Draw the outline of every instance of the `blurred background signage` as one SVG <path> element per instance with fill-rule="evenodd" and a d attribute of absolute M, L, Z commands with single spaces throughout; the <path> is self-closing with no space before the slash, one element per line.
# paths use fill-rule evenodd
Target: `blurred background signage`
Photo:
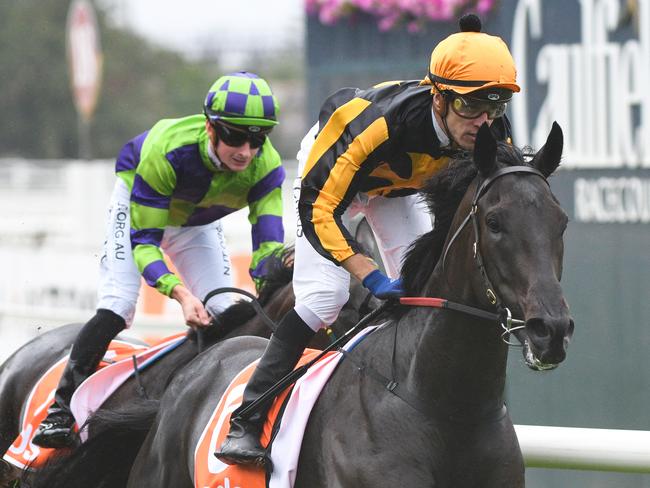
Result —
<path fill-rule="evenodd" d="M 564 168 L 626 168 L 650 167 L 650 97 L 646 94 L 650 81 L 650 1 L 623 2 L 603 0 L 583 0 L 566 7 L 573 12 L 565 20 L 544 8 L 542 0 L 517 1 L 514 11 L 511 48 L 519 70 L 518 80 L 524 88 L 513 103 L 512 120 L 516 139 L 530 141 L 536 148 L 541 146 L 553 121 L 558 120 L 565 132 Z M 541 105 L 530 103 L 531 98 L 545 92 Z M 536 90 L 536 85 L 545 86 L 546 90 Z"/>
<path fill-rule="evenodd" d="M 90 2 L 85 0 L 73 0 L 70 5 L 68 13 L 66 33 L 67 55 L 70 71 L 70 77 L 75 106 L 79 116 L 79 157 L 86 159 L 90 157 L 90 142 L 89 125 L 97 103 L 101 82 L 102 60 L 97 23 L 94 10 Z"/>

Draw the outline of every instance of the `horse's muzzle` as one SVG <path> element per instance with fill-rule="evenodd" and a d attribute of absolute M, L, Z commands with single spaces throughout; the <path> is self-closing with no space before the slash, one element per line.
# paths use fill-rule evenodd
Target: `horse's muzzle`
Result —
<path fill-rule="evenodd" d="M 539 370 L 553 369 L 566 358 L 566 351 L 574 331 L 574 321 L 570 316 L 554 318 L 550 317 L 542 318 L 531 318 L 526 320 L 525 327 L 527 338 L 524 348 L 524 357 L 528 366 L 532 369 Z"/>

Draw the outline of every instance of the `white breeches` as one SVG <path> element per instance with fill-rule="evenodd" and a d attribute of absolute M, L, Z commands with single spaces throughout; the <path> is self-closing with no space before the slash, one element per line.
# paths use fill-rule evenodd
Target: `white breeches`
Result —
<path fill-rule="evenodd" d="M 295 311 L 314 331 L 335 321 L 340 311 L 349 298 L 350 275 L 344 268 L 323 257 L 315 251 L 303 234 L 298 214 L 297 205 L 300 193 L 300 178 L 308 155 L 318 129 L 317 123 L 303 139 L 297 156 L 299 165 L 298 176 L 294 181 L 294 206 L 297 222 L 293 284 L 296 300 Z M 365 194 L 357 194 L 342 217 L 343 223 L 347 228 L 351 219 L 360 213 L 364 215 L 374 234 L 387 274 L 394 279 L 398 276 L 405 251 L 416 238 L 431 230 L 431 220 L 426 208 L 416 195 L 393 198 L 387 198 L 379 196 L 371 197 Z"/>
<path fill-rule="evenodd" d="M 133 259 L 130 241 L 130 193 L 124 181 L 117 177 L 108 210 L 108 219 L 106 224 L 104 249 L 100 264 L 100 275 L 98 289 L 98 308 L 108 309 L 124 318 L 128 326 L 132 324 L 142 279 Z M 183 227 L 167 227 L 164 232 L 161 247 L 176 268 L 186 287 L 198 298 L 203 300 L 208 293 L 216 288 L 232 286 L 232 268 L 223 233 L 221 223 L 217 221 L 203 226 Z M 233 303 L 232 295 L 220 294 L 211 298 L 205 307 L 213 317 Z"/>

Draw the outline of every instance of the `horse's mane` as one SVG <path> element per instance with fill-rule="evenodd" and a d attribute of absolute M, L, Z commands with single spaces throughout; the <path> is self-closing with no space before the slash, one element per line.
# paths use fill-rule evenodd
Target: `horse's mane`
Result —
<path fill-rule="evenodd" d="M 279 289 L 291 282 L 293 274 L 293 257 L 294 251 L 293 246 L 288 246 L 277 251 L 266 258 L 264 283 L 259 291 L 257 300 L 262 307 L 269 303 Z M 211 344 L 220 339 L 255 317 L 256 311 L 248 300 L 240 300 L 226 309 L 214 319 L 214 324 L 204 330 L 204 340 Z M 192 329 L 188 334 L 189 340 L 196 340 L 196 332 Z"/>
<path fill-rule="evenodd" d="M 446 168 L 434 175 L 425 185 L 420 193 L 434 219 L 434 225 L 433 230 L 423 235 L 412 243 L 405 255 L 401 273 L 402 280 L 406 296 L 418 296 L 432 273 L 443 252 L 443 247 L 450 229 L 453 218 L 459 205 L 471 183 L 477 175 L 478 170 L 472 159 L 472 154 L 468 152 L 461 152 L 452 159 Z M 497 148 L 497 162 L 502 166 L 527 165 L 526 160 L 533 154 L 529 148 L 522 150 L 510 144 L 499 142 Z"/>
<path fill-rule="evenodd" d="M 267 258 L 265 265 L 266 272 L 264 278 L 264 283 L 259 293 L 258 300 L 262 306 L 266 305 L 275 295 L 278 290 L 292 281 L 293 275 L 293 266 L 294 250 L 293 246 L 288 246 L 277 251 Z"/>

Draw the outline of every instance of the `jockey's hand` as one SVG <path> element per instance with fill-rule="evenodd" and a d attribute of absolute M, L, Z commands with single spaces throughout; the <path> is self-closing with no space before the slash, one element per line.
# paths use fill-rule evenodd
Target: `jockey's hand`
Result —
<path fill-rule="evenodd" d="M 175 299 L 180 303 L 185 321 L 186 325 L 195 329 L 209 326 L 212 320 L 201 301 L 182 285 L 176 285 L 172 292 L 171 297 Z"/>
<path fill-rule="evenodd" d="M 362 282 L 363 286 L 369 290 L 375 297 L 380 299 L 397 298 L 403 296 L 404 292 L 401 281 L 400 279 L 391 279 L 384 275 L 380 270 L 376 269 L 367 275 Z"/>

